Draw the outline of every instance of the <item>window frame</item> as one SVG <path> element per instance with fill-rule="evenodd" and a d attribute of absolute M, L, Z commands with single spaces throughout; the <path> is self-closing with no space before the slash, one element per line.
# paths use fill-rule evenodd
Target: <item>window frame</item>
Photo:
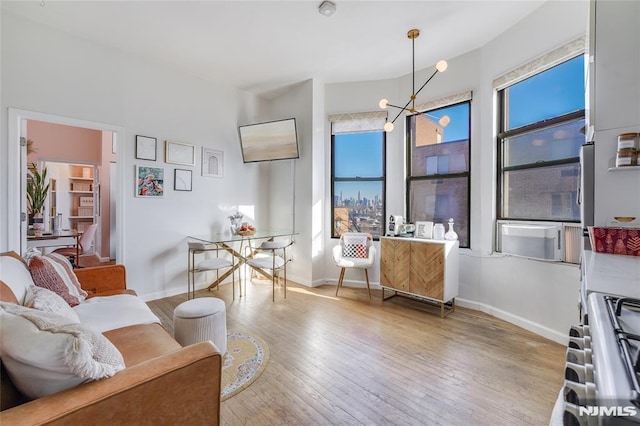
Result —
<path fill-rule="evenodd" d="M 504 167 L 504 147 L 505 139 L 562 124 L 568 123 L 580 119 L 586 120 L 586 109 L 578 110 L 505 131 L 508 119 L 506 112 L 508 108 L 507 92 L 510 87 L 520 83 L 518 81 L 497 91 L 497 127 L 498 133 L 496 138 L 497 146 L 496 189 L 496 220 L 511 221 L 574 223 L 579 223 L 581 218 L 577 220 L 538 218 L 514 218 L 504 215 L 504 173 L 510 171 L 544 169 L 560 165 L 579 164 L 580 160 L 579 156 L 567 157 L 563 159 L 547 161 L 541 163 L 537 162 Z M 533 75 L 539 75 L 552 68 L 547 68 Z M 567 60 L 575 59 L 575 57 Z"/>
<path fill-rule="evenodd" d="M 466 211 L 467 217 L 468 241 L 468 245 L 460 245 L 460 248 L 471 248 L 471 242 L 472 229 L 471 218 L 471 190 L 472 152 L 471 148 L 472 140 L 471 124 L 472 98 L 421 111 L 406 117 L 405 133 L 406 145 L 406 183 L 405 188 L 406 192 L 405 196 L 407 219 L 411 223 L 414 219 L 410 217 L 411 211 L 411 183 L 415 182 L 435 180 L 455 179 L 467 177 L 467 207 Z M 418 176 L 413 176 L 412 164 L 412 160 L 411 119 L 415 116 L 463 104 L 467 103 L 469 112 L 468 117 L 469 134 L 468 145 L 468 171 L 443 174 L 436 173 L 432 175 Z M 454 224 L 454 230 L 459 231 Z"/>
<path fill-rule="evenodd" d="M 378 130 L 373 130 L 365 132 L 348 132 L 336 134 L 331 133 L 331 200 L 330 204 L 331 215 L 330 219 L 331 239 L 338 239 L 342 236 L 335 234 L 335 208 L 334 204 L 335 196 L 335 184 L 338 182 L 382 182 L 381 196 L 382 198 L 382 216 L 381 231 L 380 235 L 372 235 L 374 241 L 378 241 L 380 237 L 385 235 L 386 224 L 385 220 L 386 216 L 386 163 L 387 155 L 386 132 L 382 129 Z M 335 174 L 335 137 L 341 135 L 354 134 L 357 133 L 381 133 L 382 155 L 382 175 L 379 177 L 360 177 L 356 176 L 350 177 L 336 177 Z"/>

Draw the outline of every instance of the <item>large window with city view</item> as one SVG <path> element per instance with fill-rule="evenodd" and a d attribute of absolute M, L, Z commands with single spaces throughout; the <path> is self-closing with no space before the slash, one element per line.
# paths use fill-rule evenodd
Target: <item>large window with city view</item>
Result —
<path fill-rule="evenodd" d="M 580 147 L 584 142 L 585 109 L 584 62 L 583 56 L 578 56 L 498 91 L 499 110 L 498 161 L 498 218 L 503 219 L 578 222 L 580 218 L 579 206 L 576 201 L 579 176 L 579 157 Z"/>
<path fill-rule="evenodd" d="M 409 158 L 407 184 L 408 188 L 407 209 L 410 222 L 423 221 L 446 224 L 452 217 L 454 221 L 454 229 L 457 233 L 461 247 L 469 247 L 470 175 L 470 101 L 463 102 L 424 112 L 408 117 L 408 130 Z"/>
<path fill-rule="evenodd" d="M 346 232 L 369 232 L 376 239 L 384 233 L 385 155 L 385 135 L 383 131 L 369 131 L 367 132 L 341 133 L 332 135 L 332 198 L 333 202 L 332 217 L 332 237 L 339 237 Z"/>

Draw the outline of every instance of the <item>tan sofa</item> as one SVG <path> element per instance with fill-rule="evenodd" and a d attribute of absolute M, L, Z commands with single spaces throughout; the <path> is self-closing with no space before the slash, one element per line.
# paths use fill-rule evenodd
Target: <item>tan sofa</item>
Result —
<path fill-rule="evenodd" d="M 133 424 L 161 424 L 218 425 L 220 420 L 220 402 L 222 357 L 216 347 L 210 342 L 197 343 L 183 348 L 158 323 L 134 325 L 102 332 L 122 353 L 126 367 L 112 377 L 82 384 L 67 390 L 26 402 L 14 386 L 2 366 L 0 425 L 37 425 L 44 424 L 67 425 L 90 424 L 96 425 Z M 126 288 L 126 271 L 123 265 L 114 265 L 81 269 L 75 271 L 82 287 L 96 297 L 126 293 L 136 294 Z M 5 281 L 13 278 L 5 266 L 0 271 L 0 301 L 19 303 L 11 289 L 16 285 Z M 12 252 L 0 254 L 22 260 L 23 268 L 28 267 L 18 255 Z"/>

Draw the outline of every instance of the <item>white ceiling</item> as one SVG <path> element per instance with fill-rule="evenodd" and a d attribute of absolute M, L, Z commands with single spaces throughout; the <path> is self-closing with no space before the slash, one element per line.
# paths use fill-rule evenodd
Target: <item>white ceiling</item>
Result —
<path fill-rule="evenodd" d="M 441 59 L 448 59 L 480 47 L 515 24 L 542 4 L 546 0 L 492 0 L 354 1 L 334 0 L 338 11 L 328 18 L 317 11 L 322 0 L 268 1 L 60 1 L 53 0 L 18 1 L 2 0 L 2 15 L 12 12 L 92 41 L 169 64 L 206 79 L 227 82 L 239 88 L 258 93 L 265 93 L 315 77 L 328 83 L 396 78 L 411 72 L 411 42 L 405 35 L 410 28 L 419 28 L 422 34 L 416 41 L 416 70 L 431 66 Z"/>

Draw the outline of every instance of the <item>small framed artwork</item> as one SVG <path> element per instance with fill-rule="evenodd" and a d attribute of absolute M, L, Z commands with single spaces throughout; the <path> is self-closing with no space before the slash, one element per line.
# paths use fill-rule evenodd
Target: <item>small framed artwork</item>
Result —
<path fill-rule="evenodd" d="M 163 197 L 164 173 L 164 169 L 162 168 L 140 165 L 136 165 L 136 197 L 154 198 Z"/>
<path fill-rule="evenodd" d="M 136 159 L 150 160 L 154 161 L 158 158 L 156 156 L 157 146 L 157 140 L 156 138 L 138 135 L 136 135 Z"/>
<path fill-rule="evenodd" d="M 165 162 L 168 163 L 195 166 L 195 146 L 190 144 L 168 141 L 168 139 L 165 143 Z"/>
<path fill-rule="evenodd" d="M 179 191 L 192 191 L 192 171 L 185 169 L 174 169 L 174 190 Z"/>
<path fill-rule="evenodd" d="M 202 176 L 207 177 L 223 178 L 223 151 L 214 149 L 202 147 Z"/>

